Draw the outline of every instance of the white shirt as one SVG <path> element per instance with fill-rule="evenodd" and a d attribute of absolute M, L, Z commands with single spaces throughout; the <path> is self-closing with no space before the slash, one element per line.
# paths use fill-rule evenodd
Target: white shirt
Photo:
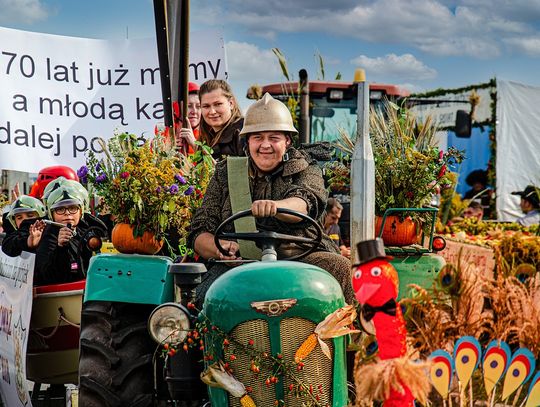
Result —
<path fill-rule="evenodd" d="M 516 222 L 521 225 L 524 226 L 528 227 L 540 223 L 540 214 L 539 210 L 532 210 L 523 216 L 517 219 Z"/>

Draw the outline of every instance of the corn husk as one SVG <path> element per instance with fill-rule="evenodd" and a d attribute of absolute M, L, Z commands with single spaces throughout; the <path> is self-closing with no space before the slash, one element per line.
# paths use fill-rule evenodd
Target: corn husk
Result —
<path fill-rule="evenodd" d="M 353 305 L 348 305 L 338 309 L 329 315 L 322 321 L 318 324 L 314 331 L 317 335 L 318 342 L 321 347 L 322 352 L 331 360 L 331 353 L 329 347 L 324 341 L 326 339 L 334 338 L 353 333 L 358 333 L 361 331 L 350 328 L 357 316 L 355 308 Z"/>
<path fill-rule="evenodd" d="M 220 388 L 225 390 L 235 397 L 243 397 L 246 393 L 245 386 L 230 373 L 226 371 L 222 362 L 217 362 L 207 367 L 207 368 L 200 376 L 201 380 L 206 384 L 212 387 Z"/>

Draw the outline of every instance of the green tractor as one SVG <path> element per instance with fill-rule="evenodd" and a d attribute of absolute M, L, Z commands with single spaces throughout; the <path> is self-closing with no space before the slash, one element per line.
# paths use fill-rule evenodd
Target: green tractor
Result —
<path fill-rule="evenodd" d="M 319 227 L 319 239 L 311 240 L 268 232 L 225 234 L 218 229 L 215 239 L 241 239 L 255 241 L 263 251 L 262 261 L 244 264 L 225 273 L 209 288 L 200 314 L 193 309 L 196 287 L 206 269 L 201 263 L 175 263 L 165 257 L 113 254 L 99 255 L 92 259 L 88 274 L 81 319 L 79 381 L 79 401 L 84 407 L 101 406 L 147 406 L 166 401 L 202 403 L 209 400 L 213 406 L 236 406 L 240 403 L 237 395 L 213 388 L 208 392 L 198 377 L 204 368 L 200 360 L 226 360 L 235 377 L 242 382 L 256 405 L 304 405 L 308 399 L 323 405 L 341 407 L 347 405 L 345 338 L 340 337 L 325 341 L 331 352 L 330 359 L 317 347 L 302 362 L 301 369 L 296 369 L 295 352 L 325 317 L 345 304 L 341 288 L 336 280 L 326 271 L 306 263 L 277 260 L 276 250 L 281 242 L 301 241 L 309 246 L 304 254 L 311 252 L 319 243 L 323 231 Z M 186 352 L 180 347 L 174 354 L 162 352 L 164 343 L 189 343 L 186 337 L 204 322 L 208 332 L 201 344 L 197 343 Z M 251 353 L 243 353 L 223 345 L 223 337 L 251 346 Z M 254 360 L 253 351 L 260 355 L 254 359 L 261 360 L 260 371 L 249 370 Z M 251 213 L 245 210 L 229 218 L 221 226 Z M 294 214 L 318 225 L 306 215 Z M 315 387 L 316 395 L 310 394 L 310 386 Z M 269 386 L 266 380 L 274 377 Z"/>
<path fill-rule="evenodd" d="M 396 220 L 389 220 L 392 215 L 397 214 L 399 219 L 399 214 L 422 213 L 427 213 L 431 215 L 431 223 L 421 236 L 419 242 L 408 245 L 400 246 L 393 246 L 385 242 L 385 253 L 393 258 L 390 262 L 398 272 L 400 283 L 398 299 L 409 297 L 412 293 L 411 285 L 418 285 L 427 288 L 431 288 L 434 283 L 438 281 L 439 273 L 446 263 L 443 257 L 436 253 L 442 250 L 446 247 L 446 242 L 443 237 L 434 234 L 438 208 L 391 208 L 386 211 L 382 217 L 381 226 L 377 237 L 383 238 L 388 229 L 392 233 L 397 229 Z"/>

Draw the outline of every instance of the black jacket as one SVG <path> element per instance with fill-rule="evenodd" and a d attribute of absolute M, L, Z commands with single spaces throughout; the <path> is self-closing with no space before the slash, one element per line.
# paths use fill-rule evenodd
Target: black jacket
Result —
<path fill-rule="evenodd" d="M 35 249 L 30 249 L 27 243 L 28 237 L 30 233 L 29 230 L 30 226 L 39 218 L 32 219 L 26 219 L 22 221 L 18 229 L 11 228 L 4 238 L 2 242 L 2 251 L 7 255 L 11 257 L 16 257 L 20 255 L 24 251 L 35 253 Z"/>
<path fill-rule="evenodd" d="M 102 237 L 107 235 L 107 231 L 106 226 L 98 219 L 91 214 L 85 213 L 76 228 L 76 234 L 70 241 L 68 245 L 62 247 L 58 245 L 58 237 L 59 227 L 52 225 L 47 225 L 43 232 L 41 240 L 36 252 L 36 260 L 34 278 L 34 285 L 43 285 L 65 283 L 81 280 L 85 278 L 92 252 L 87 246 L 85 241 L 85 237 L 90 228 Z"/>
<path fill-rule="evenodd" d="M 245 156 L 244 145 L 245 147 L 245 138 L 240 136 L 239 134 L 243 126 L 244 119 L 243 118 L 229 125 L 224 129 L 220 139 L 214 146 L 212 146 L 213 151 L 212 155 L 214 159 L 218 160 L 224 156 Z M 210 133 L 212 139 L 216 136 L 212 129 Z"/>

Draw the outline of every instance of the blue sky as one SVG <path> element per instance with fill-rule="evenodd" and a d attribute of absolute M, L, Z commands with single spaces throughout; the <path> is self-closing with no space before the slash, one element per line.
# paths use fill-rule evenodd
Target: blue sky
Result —
<path fill-rule="evenodd" d="M 191 26 L 193 30 L 211 28 L 223 31 L 226 46 L 230 81 L 243 106 L 249 103 L 243 98 L 249 85 L 281 81 L 280 68 L 270 48 L 277 47 L 287 56 L 291 73 L 297 73 L 300 68 L 307 68 L 311 79 L 320 79 L 316 55 L 320 54 L 325 62 L 326 79 L 333 79 L 338 71 L 347 79 L 352 79 L 355 67 L 366 68 L 367 80 L 404 85 L 413 91 L 423 91 L 437 88 L 459 87 L 488 81 L 492 77 L 540 86 L 540 0 L 299 0 L 291 1 L 269 0 L 192 0 L 191 5 Z M 154 37 L 152 1 L 146 0 L 98 0 L 88 1 L 66 0 L 0 0 L 0 26 L 53 34 L 102 39 L 143 38 Z"/>

